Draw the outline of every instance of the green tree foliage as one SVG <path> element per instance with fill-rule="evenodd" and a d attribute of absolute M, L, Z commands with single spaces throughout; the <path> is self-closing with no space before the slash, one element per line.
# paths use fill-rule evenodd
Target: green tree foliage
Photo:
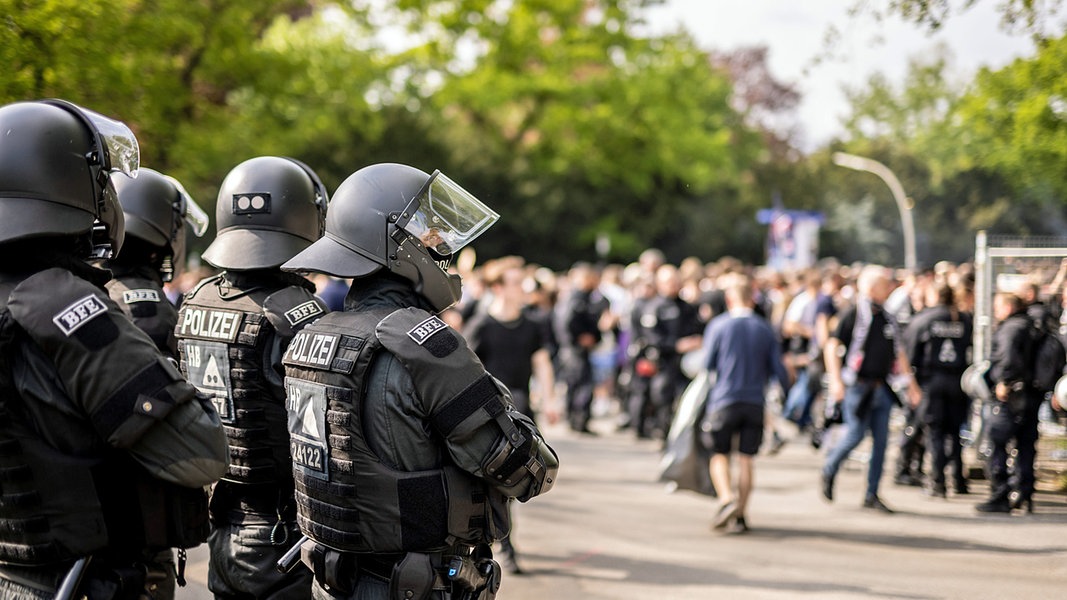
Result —
<path fill-rule="evenodd" d="M 896 15 L 932 30 L 937 30 L 948 20 L 970 9 L 982 0 L 891 0 L 887 3 L 872 4 L 859 0 L 854 6 L 854 11 L 861 12 L 868 11 L 877 18 L 882 18 L 888 15 Z M 1056 31 L 1061 28 L 1055 23 L 1062 13 L 1062 2 L 1058 0 L 999 0 L 997 6 L 1004 28 L 1009 31 L 1029 35 L 1038 41 L 1046 39 L 1050 31 Z"/>
<path fill-rule="evenodd" d="M 850 135 L 845 150 L 881 161 L 896 173 L 913 202 L 920 262 L 942 259 L 964 260 L 973 253 L 974 232 L 981 230 L 1014 235 L 1067 235 L 1067 107 L 1061 99 L 1067 96 L 1062 74 L 1067 66 L 1067 40 L 1049 40 L 1033 58 L 1021 59 L 1001 70 L 983 70 L 970 82 L 955 82 L 945 76 L 950 62 L 945 54 L 912 62 L 904 87 L 897 89 L 876 74 L 865 87 L 847 93 L 854 111 L 845 124 Z M 841 182 L 830 189 L 831 202 L 856 202 L 868 192 L 878 199 L 885 215 L 893 214 L 893 201 L 883 183 L 872 177 L 866 190 L 850 188 L 852 182 Z M 868 237 L 849 234 L 860 230 L 844 222 L 830 225 L 843 239 Z M 947 231 L 967 234 L 946 236 Z"/>

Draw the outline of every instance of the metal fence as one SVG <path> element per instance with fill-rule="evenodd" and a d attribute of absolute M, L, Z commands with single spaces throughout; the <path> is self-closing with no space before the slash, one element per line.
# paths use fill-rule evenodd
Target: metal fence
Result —
<path fill-rule="evenodd" d="M 988 359 L 990 354 L 994 321 L 992 310 L 993 294 L 1000 290 L 1013 291 L 1022 283 L 1031 281 L 1041 284 L 1044 300 L 1059 303 L 1059 289 L 1049 289 L 1063 261 L 1067 256 L 1067 237 L 1039 237 L 997 236 L 981 231 L 976 235 L 975 269 L 974 345 L 973 358 L 975 363 Z M 1039 478 L 1052 487 L 1060 488 L 1067 483 L 1067 430 L 1062 422 L 1058 422 L 1046 405 L 1042 410 L 1041 436 L 1036 467 L 1039 472 Z M 980 432 L 983 410 L 975 415 L 979 423 L 973 440 L 974 449 L 983 460 L 988 455 Z"/>

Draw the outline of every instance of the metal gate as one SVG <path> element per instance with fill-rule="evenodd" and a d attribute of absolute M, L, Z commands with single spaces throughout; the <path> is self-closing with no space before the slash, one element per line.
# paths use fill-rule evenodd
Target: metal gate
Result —
<path fill-rule="evenodd" d="M 975 291 L 973 360 L 975 364 L 990 357 L 994 319 L 992 312 L 992 298 L 997 291 L 1014 291 L 1023 281 L 1036 281 L 1042 286 L 1042 299 L 1051 302 L 1060 303 L 1059 290 L 1048 290 L 1067 254 L 1067 237 L 1029 237 L 987 235 L 986 231 L 979 231 L 976 237 L 975 264 Z M 1041 431 L 1036 468 L 1040 480 L 1058 489 L 1067 484 L 1067 429 L 1053 416 L 1046 405 L 1042 411 Z M 976 414 L 978 427 L 970 442 L 982 461 L 989 455 L 982 436 L 981 421 L 987 407 L 975 407 L 982 410 Z"/>

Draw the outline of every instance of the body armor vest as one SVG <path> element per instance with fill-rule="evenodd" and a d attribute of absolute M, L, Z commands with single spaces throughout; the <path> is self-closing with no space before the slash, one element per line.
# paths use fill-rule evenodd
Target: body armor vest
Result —
<path fill-rule="evenodd" d="M 116 274 L 115 278 L 107 284 L 109 294 L 123 312 L 132 319 L 135 325 L 147 334 L 161 351 L 168 356 L 177 358 L 177 342 L 175 336 L 175 325 L 177 321 L 177 310 L 167 297 L 161 285 L 154 279 L 135 272 Z"/>
<path fill-rule="evenodd" d="M 210 396 L 224 425 L 230 448 L 230 463 L 225 480 L 251 484 L 271 483 L 288 485 L 291 475 L 284 390 L 270 383 L 263 371 L 270 368 L 272 334 L 287 337 L 292 336 L 292 329 L 324 313 L 326 309 L 308 290 L 293 286 L 277 289 L 227 287 L 220 276 L 204 281 L 186 296 L 181 306 L 175 331 L 179 341 L 180 367 L 190 382 L 202 392 Z"/>
<path fill-rule="evenodd" d="M 152 358 L 144 356 L 150 345 L 105 297 L 105 291 L 61 269 L 50 269 L 31 276 L 0 282 L 0 562 L 31 567 L 60 563 L 108 549 L 116 556 L 150 547 L 190 546 L 206 539 L 206 498 L 197 487 L 204 510 L 203 537 L 188 545 L 170 536 L 176 532 L 166 506 L 146 503 L 145 496 L 170 485 L 150 477 L 130 456 L 103 443 L 102 435 L 120 448 L 126 443 L 114 437 L 138 418 L 134 403 L 165 411 L 166 387 L 181 377 L 151 350 Z M 77 391 L 81 402 L 76 403 L 65 388 Z M 115 393 L 108 392 L 117 382 L 128 382 Z M 115 360 L 100 362 L 97 357 L 109 357 Z M 12 314 L 17 301 L 20 315 Z"/>
<path fill-rule="evenodd" d="M 306 536 L 322 544 L 343 551 L 362 553 L 425 551 L 449 547 L 456 541 L 471 543 L 491 541 L 495 532 L 489 530 L 495 495 L 484 482 L 454 466 L 415 472 L 398 471 L 382 463 L 368 445 L 361 420 L 368 369 L 383 348 L 374 329 L 393 309 L 379 311 L 332 313 L 302 330 L 291 343 L 284 358 L 299 525 Z M 427 437 L 426 444 L 439 443 Z"/>

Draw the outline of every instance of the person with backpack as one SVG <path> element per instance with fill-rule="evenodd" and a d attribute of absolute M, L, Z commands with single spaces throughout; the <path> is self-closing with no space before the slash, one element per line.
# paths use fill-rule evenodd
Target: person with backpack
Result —
<path fill-rule="evenodd" d="M 994 401 L 985 425 L 992 448 L 987 464 L 987 477 L 990 482 L 990 496 L 976 507 L 976 511 L 988 513 L 1007 513 L 1024 508 L 1029 512 L 1033 512 L 1034 464 L 1038 434 L 1038 409 L 1044 395 L 1034 385 L 1034 369 L 1036 345 L 1033 322 L 1027 311 L 1027 305 L 1021 297 L 1011 292 L 998 292 L 993 299 L 993 314 L 999 323 L 994 334 L 988 376 L 993 388 Z M 1013 441 L 1016 453 L 1010 474 L 1008 464 L 1008 445 Z"/>

